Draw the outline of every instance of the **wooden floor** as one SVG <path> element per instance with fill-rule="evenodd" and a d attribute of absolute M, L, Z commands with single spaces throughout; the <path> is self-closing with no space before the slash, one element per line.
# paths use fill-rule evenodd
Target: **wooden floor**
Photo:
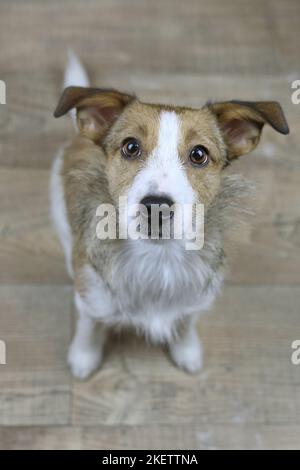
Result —
<path fill-rule="evenodd" d="M 0 337 L 7 345 L 7 365 L 0 365 L 0 448 L 124 448 L 179 449 L 244 448 L 300 448 L 300 367 L 291 363 L 291 343 L 300 337 L 300 105 L 291 104 L 291 81 L 300 79 L 299 56 L 300 34 L 299 30 L 300 0 L 186 0 L 166 0 L 159 2 L 140 0 L 78 0 L 70 1 L 0 0 L 0 78 L 7 83 L 7 105 L 0 105 Z M 56 149 L 72 132 L 68 119 L 54 120 L 52 113 L 58 98 L 66 52 L 70 46 L 75 50 L 88 68 L 95 84 L 134 91 L 144 100 L 199 106 L 209 99 L 277 99 L 283 104 L 292 132 L 286 139 L 266 128 L 261 144 L 255 152 L 231 168 L 251 178 L 257 185 L 257 213 L 251 229 L 231 244 L 232 259 L 224 291 L 210 314 L 200 321 L 199 330 L 205 347 L 205 365 L 200 374 L 191 377 L 177 370 L 162 349 L 146 346 L 143 341 L 129 335 L 111 338 L 102 369 L 87 383 L 78 383 L 71 378 L 65 359 L 74 321 L 71 285 L 65 270 L 62 253 L 48 218 L 48 189 L 49 167 Z"/>

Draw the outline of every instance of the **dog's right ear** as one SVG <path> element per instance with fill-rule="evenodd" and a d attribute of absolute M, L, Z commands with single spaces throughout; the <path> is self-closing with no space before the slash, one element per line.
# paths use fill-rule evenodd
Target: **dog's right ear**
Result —
<path fill-rule="evenodd" d="M 65 89 L 54 112 L 54 117 L 59 117 L 65 114 L 73 108 L 76 108 L 77 116 L 77 124 L 80 132 L 85 136 L 94 141 L 99 141 L 103 135 L 118 117 L 126 106 L 134 100 L 134 96 L 123 93 L 113 89 L 105 89 L 76 87 L 72 86 Z"/>

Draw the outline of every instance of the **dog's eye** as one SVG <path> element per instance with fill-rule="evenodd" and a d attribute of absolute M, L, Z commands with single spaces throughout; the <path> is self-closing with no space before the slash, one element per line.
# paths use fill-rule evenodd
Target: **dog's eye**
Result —
<path fill-rule="evenodd" d="M 122 156 L 127 159 L 134 159 L 139 157 L 141 153 L 141 148 L 139 143 L 138 140 L 132 137 L 128 137 L 122 142 L 121 153 Z"/>
<path fill-rule="evenodd" d="M 189 155 L 190 160 L 194 165 L 198 166 L 203 167 L 207 165 L 209 161 L 209 152 L 207 148 L 201 145 L 196 145 L 198 146 L 193 147 Z"/>

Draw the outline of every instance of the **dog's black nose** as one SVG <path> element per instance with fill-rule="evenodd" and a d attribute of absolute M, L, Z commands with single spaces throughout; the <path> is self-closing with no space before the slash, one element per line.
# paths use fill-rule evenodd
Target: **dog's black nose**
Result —
<path fill-rule="evenodd" d="M 174 203 L 170 198 L 163 196 L 158 196 L 150 195 L 143 198 L 140 203 L 146 207 L 148 212 L 148 218 L 151 218 L 151 207 L 152 205 L 156 206 L 160 209 L 164 209 L 160 206 L 168 206 L 167 211 L 168 209 L 169 217 L 172 218 L 174 214 L 174 212 L 173 211 L 169 211 L 169 209 Z"/>

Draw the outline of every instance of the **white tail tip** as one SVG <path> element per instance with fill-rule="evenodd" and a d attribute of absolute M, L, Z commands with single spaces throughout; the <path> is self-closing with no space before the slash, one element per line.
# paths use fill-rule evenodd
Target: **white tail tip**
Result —
<path fill-rule="evenodd" d="M 87 73 L 85 69 L 76 55 L 72 50 L 68 50 L 68 60 L 64 76 L 64 88 L 71 86 L 76 86 L 89 87 L 89 79 Z"/>

